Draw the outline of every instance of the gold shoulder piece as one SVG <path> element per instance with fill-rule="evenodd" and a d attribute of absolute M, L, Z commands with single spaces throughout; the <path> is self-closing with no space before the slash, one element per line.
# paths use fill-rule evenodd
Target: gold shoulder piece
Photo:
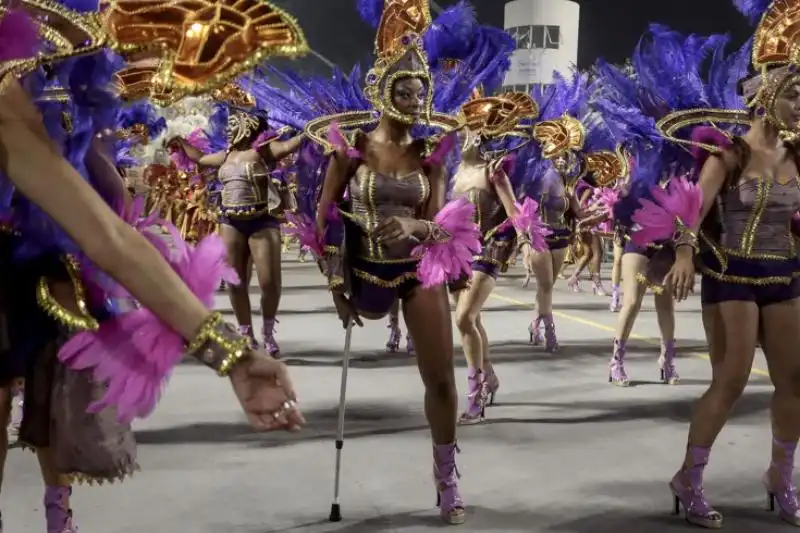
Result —
<path fill-rule="evenodd" d="M 708 108 L 695 109 L 679 111 L 667 115 L 657 122 L 656 127 L 663 137 L 673 142 L 687 146 L 696 146 L 704 149 L 712 153 L 717 153 L 721 150 L 718 146 L 678 137 L 677 133 L 687 127 L 704 125 L 717 128 L 722 134 L 729 135 L 716 124 L 727 124 L 750 125 L 751 121 L 748 112 L 741 110 L 727 110 Z"/>

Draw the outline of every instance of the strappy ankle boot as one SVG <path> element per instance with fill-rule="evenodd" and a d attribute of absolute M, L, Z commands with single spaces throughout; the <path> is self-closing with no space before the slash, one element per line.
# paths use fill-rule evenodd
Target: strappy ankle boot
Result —
<path fill-rule="evenodd" d="M 59 486 L 55 487 L 47 486 L 44 500 L 47 528 L 47 533 L 78 533 L 78 528 L 73 524 L 72 511 L 69 506 L 69 502 L 72 490 L 71 487 L 63 487 Z"/>
<path fill-rule="evenodd" d="M 19 437 L 19 433 L 24 414 L 24 390 L 20 388 L 14 392 L 11 401 L 11 410 L 9 424 L 7 430 L 9 446 L 17 444 Z"/>
<path fill-rule="evenodd" d="M 459 450 L 456 443 L 442 445 L 434 445 L 434 462 L 433 471 L 437 494 L 437 504 L 442 520 L 448 524 L 453 525 L 463 524 L 466 518 L 464 505 L 458 489 L 458 480 L 460 476 L 456 466 L 455 455 Z"/>
<path fill-rule="evenodd" d="M 609 307 L 610 311 L 615 313 L 620 311 L 621 307 L 621 297 L 619 285 L 615 284 L 616 285 L 612 285 L 612 289 L 611 300 Z"/>
<path fill-rule="evenodd" d="M 415 353 L 415 349 L 412 338 L 411 337 L 407 332 L 406 337 L 406 350 L 409 355 L 414 355 Z"/>
<path fill-rule="evenodd" d="M 259 347 L 254 335 L 253 331 L 252 326 L 248 325 L 240 325 L 238 329 L 240 334 L 244 336 L 249 337 L 251 341 L 250 344 L 252 349 L 256 349 Z"/>
<path fill-rule="evenodd" d="M 542 320 L 544 328 L 544 332 L 545 350 L 548 352 L 554 353 L 558 351 L 560 347 L 556 334 L 554 320 L 552 314 L 547 314 L 542 316 Z"/>
<path fill-rule="evenodd" d="M 484 386 L 486 391 L 487 405 L 490 406 L 494 404 L 496 394 L 499 389 L 500 385 L 499 379 L 494 371 L 493 367 L 489 367 L 484 372 Z"/>
<path fill-rule="evenodd" d="M 399 317 L 390 314 L 388 326 L 389 332 L 389 337 L 386 344 L 386 349 L 388 353 L 395 353 L 399 351 L 400 341 L 402 333 L 399 324 Z"/>
<path fill-rule="evenodd" d="M 471 425 L 481 422 L 484 418 L 486 400 L 484 382 L 484 374 L 478 369 L 471 367 L 468 370 L 468 375 L 467 380 L 468 384 L 466 409 L 462 413 L 459 418 L 459 422 L 464 425 Z"/>
<path fill-rule="evenodd" d="M 537 346 L 541 345 L 544 341 L 544 337 L 541 331 L 542 315 L 538 315 L 535 320 L 530 323 L 528 327 L 529 337 L 529 342 L 534 345 Z"/>
<path fill-rule="evenodd" d="M 679 382 L 680 378 L 676 370 L 674 362 L 675 356 L 675 343 L 673 339 L 669 341 L 663 341 L 661 353 L 658 361 L 660 372 L 660 379 L 664 384 L 675 385 Z"/>
<path fill-rule="evenodd" d="M 723 518 L 721 514 L 712 508 L 705 497 L 702 482 L 703 471 L 708 462 L 711 449 L 693 446 L 689 446 L 692 464 L 689 468 L 683 467 L 668 484 L 673 495 L 674 505 L 673 513 L 679 516 L 681 507 L 683 508 L 686 521 L 691 524 L 710 529 L 721 529 L 723 524 Z"/>
<path fill-rule="evenodd" d="M 797 446 L 797 441 L 780 441 L 773 438 L 773 447 L 779 448 L 779 460 L 774 460 L 775 454 L 769 468 L 762 479 L 767 493 L 769 510 L 773 512 L 777 510 L 780 519 L 792 525 L 800 527 L 800 502 L 798 501 L 797 488 L 794 483 L 792 475 L 794 464 L 794 457 Z"/>
<path fill-rule="evenodd" d="M 609 364 L 609 383 L 623 387 L 628 387 L 630 383 L 624 367 L 624 360 L 626 353 L 626 341 L 615 339 L 614 341 L 612 358 Z"/>
<path fill-rule="evenodd" d="M 599 272 L 594 274 L 592 274 L 592 288 L 594 295 L 601 296 L 607 296 L 607 293 L 605 289 L 602 284 Z"/>
<path fill-rule="evenodd" d="M 580 282 L 575 274 L 574 274 L 568 278 L 567 283 L 568 289 L 573 292 L 583 292 L 580 286 Z"/>
<path fill-rule="evenodd" d="M 274 337 L 275 331 L 275 325 L 279 322 L 274 318 L 264 319 L 264 323 L 262 331 L 264 342 L 264 346 L 269 355 L 276 358 L 280 356 L 280 348 Z"/>

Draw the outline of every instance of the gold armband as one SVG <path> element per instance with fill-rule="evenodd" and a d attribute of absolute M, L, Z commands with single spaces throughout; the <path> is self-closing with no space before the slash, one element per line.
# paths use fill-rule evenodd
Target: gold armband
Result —
<path fill-rule="evenodd" d="M 227 376 L 235 364 L 242 358 L 250 353 L 250 340 L 241 334 L 231 325 L 223 321 L 221 313 L 214 313 L 208 317 L 200 328 L 195 338 L 187 347 L 187 353 L 215 371 L 222 377 Z"/>
<path fill-rule="evenodd" d="M 451 235 L 436 222 L 426 220 L 422 220 L 426 227 L 427 231 L 425 238 L 423 238 L 421 242 L 430 244 L 435 243 L 443 243 L 447 242 L 451 239 Z"/>
<path fill-rule="evenodd" d="M 673 243 L 676 249 L 681 246 L 691 246 L 696 254 L 699 249 L 698 237 L 695 232 L 685 225 L 679 223 L 676 231 L 673 237 Z"/>

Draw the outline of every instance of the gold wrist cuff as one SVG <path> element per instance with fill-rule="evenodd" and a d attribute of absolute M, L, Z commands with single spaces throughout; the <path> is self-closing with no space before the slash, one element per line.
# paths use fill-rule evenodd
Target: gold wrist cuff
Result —
<path fill-rule="evenodd" d="M 216 312 L 208 317 L 200 328 L 195 338 L 187 347 L 187 353 L 211 368 L 221 377 L 226 377 L 237 362 L 250 352 L 250 339 L 242 335 L 230 324 L 224 322 L 220 313 Z"/>

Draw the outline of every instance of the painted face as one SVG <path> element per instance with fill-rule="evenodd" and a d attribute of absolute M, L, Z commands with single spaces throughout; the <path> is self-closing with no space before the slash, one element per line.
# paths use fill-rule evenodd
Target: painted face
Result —
<path fill-rule="evenodd" d="M 416 118 L 422 114 L 426 106 L 428 95 L 428 88 L 424 82 L 417 78 L 401 78 L 396 81 L 392 89 L 392 102 L 394 106 L 401 114 L 410 116 Z"/>
<path fill-rule="evenodd" d="M 800 124 L 800 79 L 787 85 L 780 93 L 775 100 L 774 107 L 774 112 L 776 117 L 791 130 L 796 130 Z"/>
<path fill-rule="evenodd" d="M 561 173 L 566 173 L 569 168 L 569 158 L 565 155 L 561 155 L 553 159 L 553 164 L 556 170 Z"/>

